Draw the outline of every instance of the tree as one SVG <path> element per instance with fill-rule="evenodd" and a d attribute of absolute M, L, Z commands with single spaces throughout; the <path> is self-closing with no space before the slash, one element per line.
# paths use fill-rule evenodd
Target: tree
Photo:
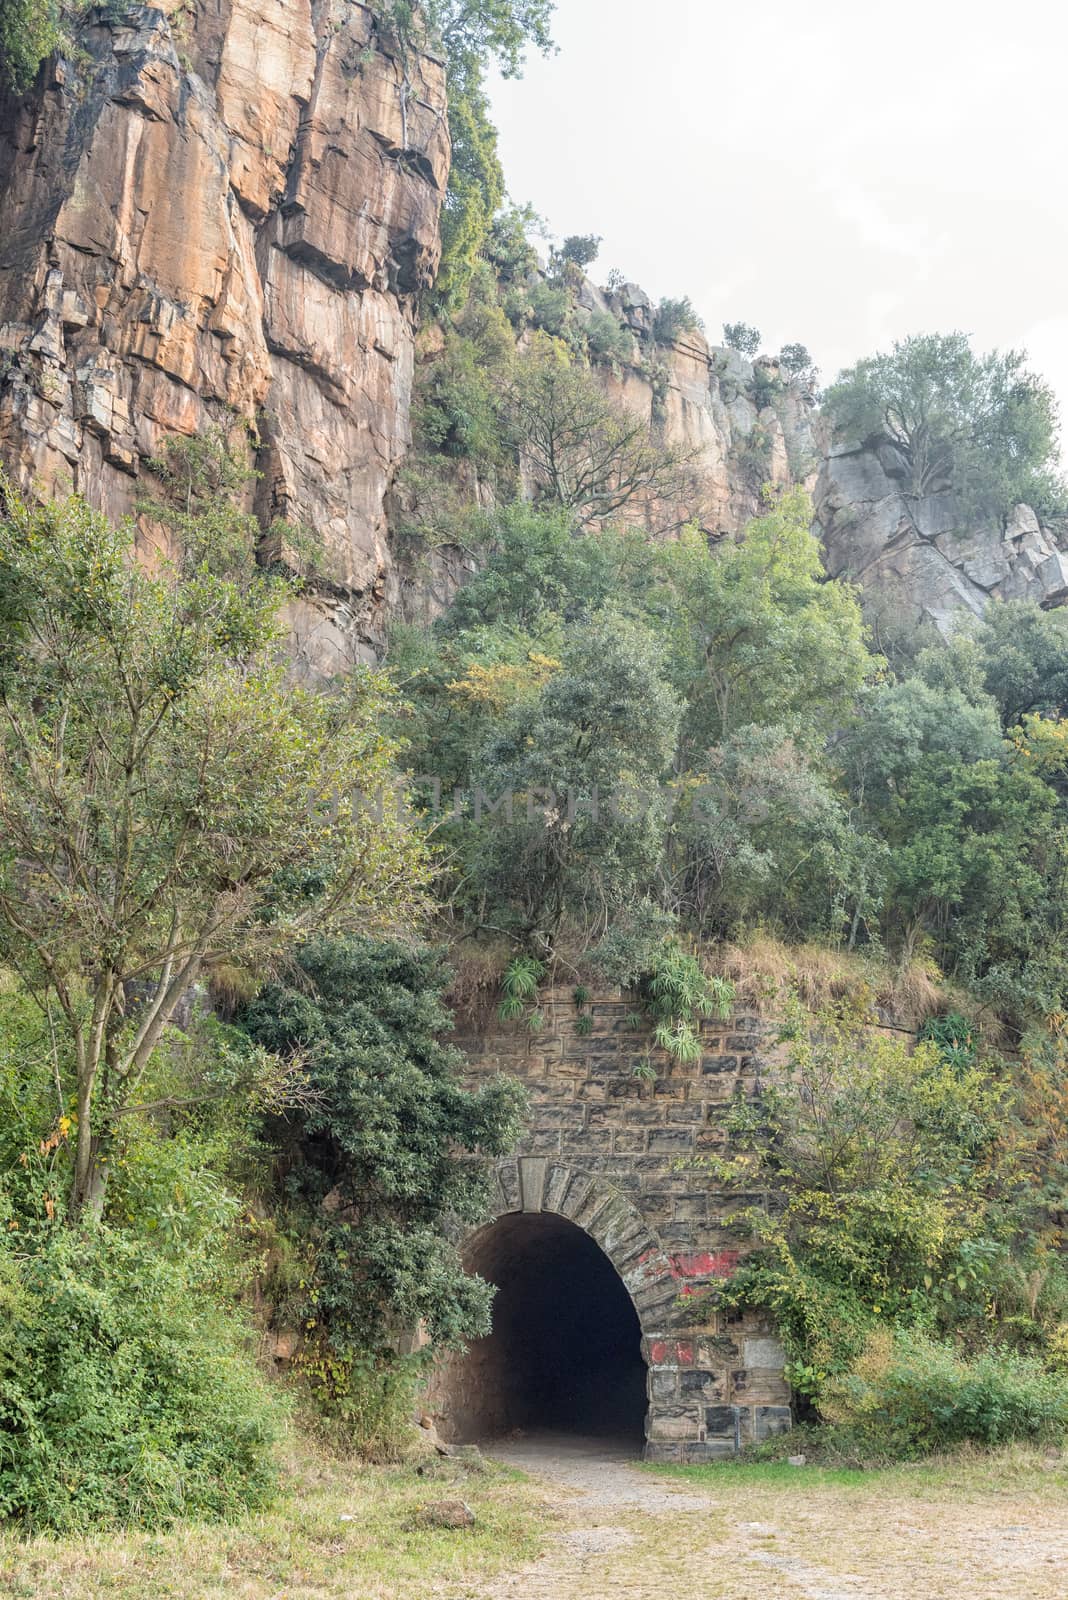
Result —
<path fill-rule="evenodd" d="M 964 334 L 914 336 L 894 344 L 891 351 L 866 358 L 840 374 L 823 399 L 837 432 L 866 445 L 890 444 L 896 452 L 906 493 L 919 497 L 952 490 L 968 515 L 1005 515 L 1020 501 L 1043 513 L 1064 504 L 1065 489 L 1057 471 L 1057 412 L 1052 390 L 1025 367 L 1025 355 L 1015 351 L 976 356 Z"/>
<path fill-rule="evenodd" d="M 810 1019 L 795 1002 L 783 1034 L 790 1047 L 782 1069 L 754 1102 L 737 1101 L 728 1120 L 733 1158 L 716 1166 L 715 1179 L 767 1195 L 773 1203 L 753 1206 L 743 1218 L 758 1246 L 723 1293 L 728 1305 L 760 1306 L 773 1315 L 787 1348 L 789 1377 L 800 1394 L 818 1400 L 829 1377 L 847 1368 L 874 1327 L 930 1325 L 939 1302 L 951 1318 L 955 1300 L 973 1296 L 976 1260 L 982 1262 L 992 1227 L 991 1180 L 998 1176 L 998 1137 L 1008 1118 L 1009 1092 L 976 1061 L 953 1061 L 930 1042 L 915 1047 L 881 1035 L 864 1017 L 828 1011 Z"/>
<path fill-rule="evenodd" d="M 487 58 L 494 60 L 503 77 L 520 77 L 524 64 L 524 52 L 529 44 L 545 54 L 554 49 L 549 23 L 555 8 L 554 0 L 427 0 L 424 10 L 429 28 L 440 38 L 445 50 L 451 76 L 469 81 L 480 77 Z"/>
<path fill-rule="evenodd" d="M 561 261 L 583 269 L 592 264 L 597 258 L 602 241 L 601 236 L 590 235 L 571 235 L 564 239 L 558 254 Z"/>
<path fill-rule="evenodd" d="M 783 346 L 777 358 L 779 366 L 793 375 L 813 369 L 812 358 L 807 348 L 799 343 L 791 343 Z"/>
<path fill-rule="evenodd" d="M 984 686 L 996 701 L 1004 727 L 1012 727 L 1030 712 L 1056 716 L 1068 710 L 1068 613 L 1060 609 L 1048 613 L 1033 602 L 1011 601 L 989 605 L 980 621 L 965 636 L 977 651 Z"/>
<path fill-rule="evenodd" d="M 493 218 L 505 196 L 504 176 L 497 150 L 497 131 L 490 120 L 488 101 L 478 78 L 461 76 L 449 91 L 449 129 L 453 151 L 441 219 L 441 265 L 435 288 L 438 299 L 446 306 L 459 306 L 471 281 L 474 264 L 484 244 Z"/>
<path fill-rule="evenodd" d="M 730 935 L 756 925 L 777 929 L 792 939 L 836 935 L 873 919 L 880 901 L 885 851 L 878 840 L 860 832 L 817 760 L 796 747 L 785 727 L 746 727 L 738 729 L 705 756 L 703 771 L 689 775 L 683 783 L 669 847 L 672 902 L 688 924 L 707 936 Z"/>
<path fill-rule="evenodd" d="M 19 972 L 64 1035 L 70 1054 L 77 1127 L 72 1207 L 101 1204 L 114 1128 L 133 1106 L 154 1050 L 184 993 L 216 964 L 237 958 L 263 963 L 320 926 L 404 923 L 417 914 L 425 872 L 421 846 L 396 816 L 360 814 L 358 798 L 391 784 L 396 747 L 379 730 L 390 693 L 383 677 L 365 672 L 331 693 L 292 688 L 280 656 L 279 608 L 289 589 L 255 577 L 243 588 L 200 567 L 184 572 L 160 562 L 151 573 L 134 562 L 130 528 L 115 529 L 78 499 L 35 508 L 5 484 L 0 542 L 0 958 Z"/>
<path fill-rule="evenodd" d="M 268 1124 L 265 1138 L 276 1150 L 275 1187 L 294 1219 L 307 1256 L 305 1317 L 314 1327 L 303 1362 L 327 1400 L 343 1404 L 346 1383 L 359 1360 L 387 1354 L 401 1332 L 423 1324 L 436 1345 L 454 1345 L 487 1332 L 491 1288 L 465 1273 L 456 1242 L 455 1224 L 476 1225 L 489 1215 L 489 1162 L 510 1150 L 521 1132 L 522 1092 L 515 1080 L 497 1077 L 474 1091 L 463 1088 L 463 1053 L 443 1041 L 452 1021 L 440 998 L 447 977 L 440 952 L 423 946 L 353 938 L 313 941 L 300 949 L 296 968 L 285 982 L 269 983 L 239 1016 L 240 1023 L 261 1047 L 302 1062 L 309 1090 L 300 1108 Z"/>
<path fill-rule="evenodd" d="M 503 400 L 515 444 L 542 498 L 569 509 L 578 527 L 588 527 L 607 520 L 627 508 L 673 499 L 681 493 L 690 453 L 664 446 L 650 437 L 648 421 L 613 402 L 588 370 L 571 362 L 557 349 L 542 343 L 521 362 Z"/>
<path fill-rule="evenodd" d="M 803 746 L 822 742 L 852 705 L 856 693 L 875 664 L 865 648 L 862 618 L 855 594 L 846 584 L 826 582 L 818 543 L 811 531 L 811 504 L 802 490 L 794 490 L 769 503 L 769 511 L 749 524 L 743 539 L 710 548 L 704 535 L 690 529 L 661 553 L 671 679 L 688 704 L 683 727 L 688 751 L 706 752 L 735 729 L 750 723 L 784 723 Z"/>
<path fill-rule="evenodd" d="M 761 334 L 759 330 L 743 322 L 723 324 L 723 340 L 725 345 L 745 356 L 752 357 L 759 352 L 761 341 Z"/>
<path fill-rule="evenodd" d="M 602 933 L 614 912 L 640 897 L 654 877 L 662 851 L 666 813 L 661 784 L 675 747 L 680 706 L 663 677 L 659 650 L 646 629 L 609 612 L 572 634 L 561 665 L 536 697 L 524 698 L 489 741 L 473 766 L 492 813 L 473 818 L 466 832 L 464 896 L 478 909 L 481 921 L 504 919 L 540 957 L 551 951 L 565 913 Z"/>

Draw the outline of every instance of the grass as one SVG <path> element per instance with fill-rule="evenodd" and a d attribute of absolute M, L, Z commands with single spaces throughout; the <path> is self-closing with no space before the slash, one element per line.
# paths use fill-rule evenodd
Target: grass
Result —
<path fill-rule="evenodd" d="M 785 1461 L 727 1461 L 705 1465 L 645 1464 L 643 1472 L 685 1480 L 717 1494 L 752 1491 L 853 1493 L 905 1497 L 960 1499 L 1011 1494 L 1065 1501 L 1068 1491 L 1068 1453 L 1025 1446 L 1013 1446 L 994 1451 L 964 1448 L 951 1454 L 932 1456 L 919 1461 L 867 1469 L 811 1464 L 796 1468 Z"/>
<path fill-rule="evenodd" d="M 278 1500 L 270 1510 L 227 1525 L 181 1524 L 164 1533 L 129 1532 L 58 1539 L 44 1537 L 22 1540 L 13 1532 L 0 1533 L 0 1595 L 17 1600 L 222 1600 L 417 1600 L 466 1594 L 473 1583 L 532 1559 L 539 1552 L 546 1513 L 544 1497 L 518 1473 L 487 1464 L 476 1473 L 457 1463 L 432 1461 L 421 1478 L 414 1466 L 371 1467 L 329 1454 L 305 1439 L 291 1441 Z M 476 1514 L 475 1528 L 453 1532 L 424 1529 L 415 1522 L 417 1512 L 430 1501 L 463 1499 Z"/>

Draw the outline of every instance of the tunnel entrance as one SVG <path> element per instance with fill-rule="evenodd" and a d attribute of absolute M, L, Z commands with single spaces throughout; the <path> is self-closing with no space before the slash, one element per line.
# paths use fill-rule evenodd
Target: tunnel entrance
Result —
<path fill-rule="evenodd" d="M 467 1254 L 467 1268 L 497 1285 L 491 1335 L 473 1343 L 454 1381 L 453 1429 L 458 1438 L 469 1441 L 521 1432 L 549 1431 L 601 1438 L 641 1449 L 646 1408 L 646 1368 L 641 1352 L 641 1327 L 629 1294 L 611 1262 L 589 1235 L 569 1220 L 551 1213 L 518 1213 L 503 1217 L 474 1240 Z"/>

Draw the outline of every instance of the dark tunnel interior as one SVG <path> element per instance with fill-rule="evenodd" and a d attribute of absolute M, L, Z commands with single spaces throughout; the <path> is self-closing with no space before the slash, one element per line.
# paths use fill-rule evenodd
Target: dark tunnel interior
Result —
<path fill-rule="evenodd" d="M 581 1228 L 561 1217 L 544 1213 L 512 1215 L 501 1219 L 475 1241 L 467 1259 L 468 1268 L 497 1285 L 491 1335 L 474 1343 L 463 1363 L 457 1417 L 458 1434 L 469 1440 L 496 1437 L 515 1432 L 553 1431 L 603 1438 L 636 1446 L 642 1444 L 646 1406 L 646 1368 L 642 1357 L 640 1324 L 626 1289 L 610 1260 Z"/>

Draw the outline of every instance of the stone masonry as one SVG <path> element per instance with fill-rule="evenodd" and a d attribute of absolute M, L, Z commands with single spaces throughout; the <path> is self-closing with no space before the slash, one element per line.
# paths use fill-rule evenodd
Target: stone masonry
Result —
<path fill-rule="evenodd" d="M 596 993 L 580 1008 L 569 989 L 559 988 L 542 997 L 545 1027 L 534 1035 L 520 1024 L 458 1034 L 475 1078 L 502 1070 L 521 1079 L 530 1097 L 529 1131 L 516 1156 L 497 1166 L 497 1217 L 524 1212 L 555 1213 L 586 1230 L 612 1262 L 629 1292 L 640 1322 L 647 1379 L 646 1459 L 697 1462 L 718 1459 L 791 1426 L 790 1395 L 783 1373 L 783 1352 L 772 1331 L 755 1317 L 716 1309 L 714 1291 L 736 1268 L 742 1243 L 730 1225 L 732 1216 L 761 1197 L 715 1190 L 699 1159 L 725 1147 L 725 1118 L 733 1098 L 753 1093 L 761 1073 L 767 1026 L 752 1014 L 702 1023 L 702 1056 L 685 1066 L 654 1050 L 654 1080 L 635 1073 L 649 1055 L 649 1029 L 635 1026 L 634 1003 L 617 992 Z M 443 1422 L 449 1427 L 447 1382 Z"/>

